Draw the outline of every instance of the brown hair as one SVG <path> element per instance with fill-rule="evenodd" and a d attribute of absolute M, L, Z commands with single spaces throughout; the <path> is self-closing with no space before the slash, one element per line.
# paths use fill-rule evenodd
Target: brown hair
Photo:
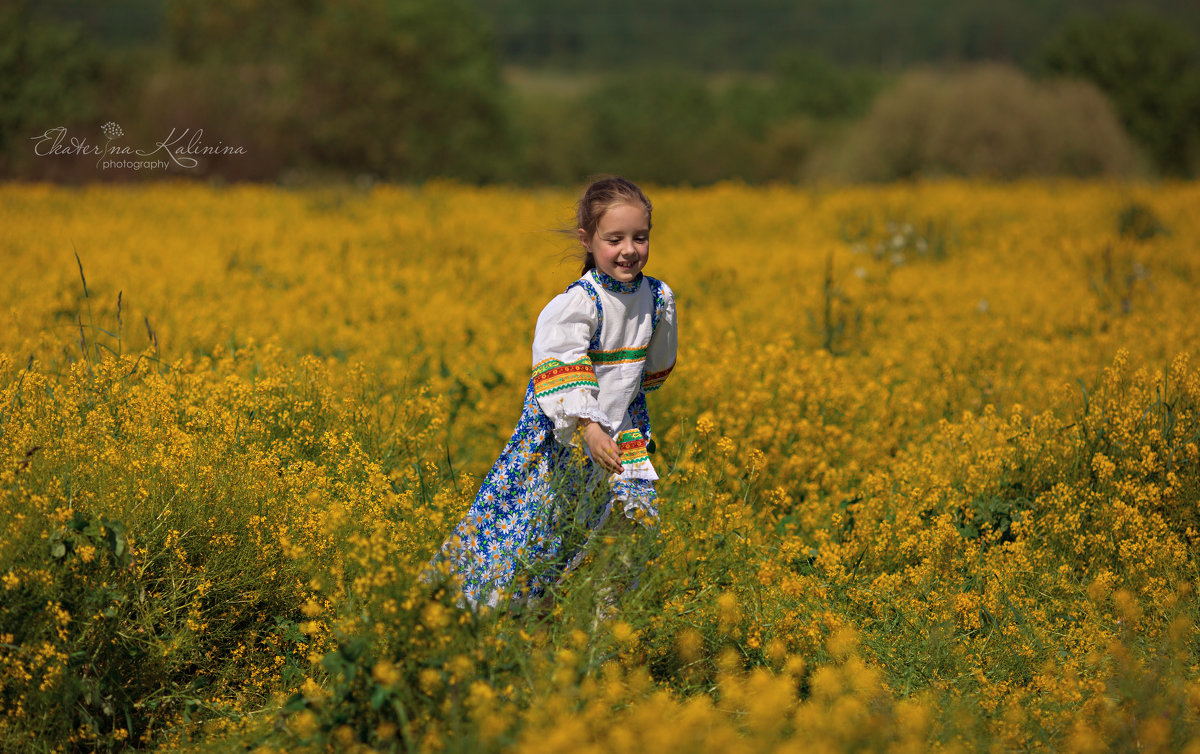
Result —
<path fill-rule="evenodd" d="M 576 228 L 582 229 L 589 238 L 596 232 L 600 221 L 606 212 L 613 207 L 625 204 L 645 207 L 648 223 L 652 213 L 652 204 L 639 187 L 627 179 L 616 176 L 607 176 L 595 180 L 589 185 L 576 205 Z M 582 274 L 595 268 L 595 261 L 591 251 L 586 251 L 583 256 Z"/>

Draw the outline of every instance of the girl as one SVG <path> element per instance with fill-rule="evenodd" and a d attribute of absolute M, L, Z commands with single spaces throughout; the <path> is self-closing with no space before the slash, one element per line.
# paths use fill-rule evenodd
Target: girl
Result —
<path fill-rule="evenodd" d="M 643 192 L 630 181 L 615 176 L 591 183 L 578 203 L 575 234 L 584 251 L 583 275 L 544 308 L 537 320 L 532 349 L 532 375 L 517 428 L 484 481 L 473 504 L 434 560 L 458 575 L 467 602 L 497 607 L 505 596 L 521 603 L 536 597 L 582 558 L 586 535 L 604 525 L 612 514 L 650 526 L 657 517 L 655 472 L 648 453 L 654 451 L 644 394 L 660 387 L 675 364 L 677 331 L 674 297 L 668 285 L 641 273 L 648 260 L 652 205 Z M 572 450 L 573 444 L 587 455 L 582 461 Z"/>

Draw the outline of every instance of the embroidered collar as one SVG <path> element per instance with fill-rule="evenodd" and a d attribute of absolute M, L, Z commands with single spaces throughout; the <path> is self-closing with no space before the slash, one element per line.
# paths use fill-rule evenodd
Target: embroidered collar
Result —
<path fill-rule="evenodd" d="M 620 281 L 602 272 L 597 268 L 593 268 L 592 273 L 594 280 L 607 290 L 614 293 L 624 294 L 637 293 L 644 276 L 640 272 L 634 280 L 627 282 Z"/>

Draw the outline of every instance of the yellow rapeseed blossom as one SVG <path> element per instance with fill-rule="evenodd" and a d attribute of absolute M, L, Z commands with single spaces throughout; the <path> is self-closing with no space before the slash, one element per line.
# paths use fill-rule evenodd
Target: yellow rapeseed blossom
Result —
<path fill-rule="evenodd" d="M 439 631 L 445 628 L 449 623 L 451 616 L 445 608 L 440 604 L 431 602 L 422 609 L 421 616 L 422 623 L 432 631 Z"/>
<path fill-rule="evenodd" d="M 636 637 L 636 633 L 632 627 L 625 621 L 618 621 L 613 624 L 611 629 L 613 637 L 620 643 L 626 643 L 632 641 Z"/>
<path fill-rule="evenodd" d="M 510 434 L 529 375 L 528 344 L 538 311 L 576 275 L 547 226 L 570 212 L 571 192 L 451 185 L 283 188 L 152 183 L 122 186 L 0 185 L 6 256 L 0 277 L 0 542 L 0 728 L 0 749 L 48 736 L 65 683 L 101 677 L 72 659 L 134 646 L 156 658 L 119 668 L 147 689 L 211 677 L 204 715 L 263 711 L 299 690 L 311 708 L 285 714 L 278 749 L 455 748 L 470 740 L 503 750 L 858 751 L 1169 749 L 1196 741 L 1196 672 L 1187 650 L 1200 531 L 1200 319 L 1193 314 L 1200 269 L 1200 185 L 1040 182 L 990 185 L 948 181 L 876 186 L 655 188 L 655 255 L 648 271 L 675 289 L 681 324 L 679 363 L 663 389 L 651 395 L 660 516 L 638 519 L 650 564 L 626 581 L 617 621 L 596 620 L 593 593 L 618 578 L 595 556 L 556 585 L 555 602 L 516 611 L 456 608 L 452 568 L 425 570 Z M 78 725 L 44 748 L 173 747 L 184 723 L 146 704 L 112 712 L 113 732 Z M 1128 215 L 1151 215 L 1163 232 L 1130 234 Z M 402 657 L 418 676 L 408 690 L 396 664 L 377 657 Z M 358 696 L 365 678 L 382 687 L 376 705 Z M 609 533 L 591 542 L 597 550 L 631 544 Z M 357 663 L 353 683 L 338 675 L 336 660 Z"/>
<path fill-rule="evenodd" d="M 418 675 L 419 686 L 424 693 L 428 695 L 432 695 L 440 687 L 442 679 L 441 673 L 432 668 L 423 668 Z"/>
<path fill-rule="evenodd" d="M 676 641 L 676 647 L 679 658 L 685 664 L 694 662 L 701 657 L 704 647 L 703 638 L 699 632 L 692 628 L 686 628 L 678 634 Z"/>
<path fill-rule="evenodd" d="M 291 718 L 289 724 L 299 737 L 306 738 L 313 736 L 317 731 L 319 724 L 316 717 L 311 711 L 303 710 Z"/>
<path fill-rule="evenodd" d="M 324 699 L 327 695 L 327 691 L 312 678 L 307 678 L 301 686 L 301 691 L 310 702 L 318 702 Z"/>

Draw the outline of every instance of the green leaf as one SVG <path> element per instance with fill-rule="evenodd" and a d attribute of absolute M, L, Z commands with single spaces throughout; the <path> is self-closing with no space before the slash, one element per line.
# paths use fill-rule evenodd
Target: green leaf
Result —
<path fill-rule="evenodd" d="M 378 710 L 387 702 L 391 694 L 389 690 L 386 687 L 378 686 L 374 692 L 370 701 L 370 706 L 372 710 Z"/>
<path fill-rule="evenodd" d="M 307 707 L 307 701 L 304 695 L 300 693 L 296 693 L 284 704 L 283 711 L 287 713 L 293 713 L 301 711 Z"/>
<path fill-rule="evenodd" d="M 90 520 L 82 512 L 76 511 L 68 525 L 68 527 L 78 532 L 83 532 L 90 522 Z"/>

